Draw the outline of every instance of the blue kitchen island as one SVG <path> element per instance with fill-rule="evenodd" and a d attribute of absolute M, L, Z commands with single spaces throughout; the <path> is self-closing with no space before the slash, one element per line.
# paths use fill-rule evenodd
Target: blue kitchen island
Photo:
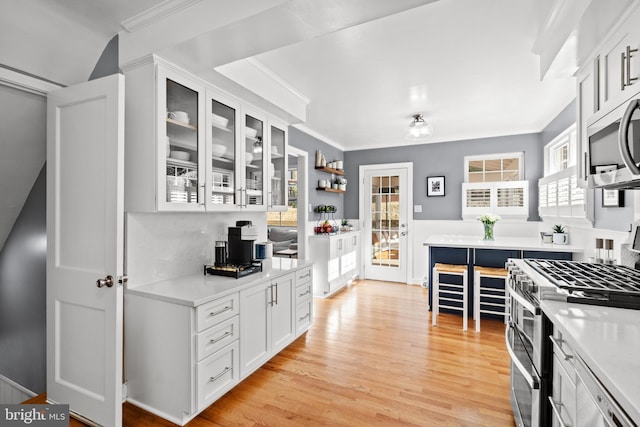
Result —
<path fill-rule="evenodd" d="M 516 237 L 497 237 L 493 241 L 483 240 L 482 236 L 462 235 L 432 235 L 422 245 L 428 247 L 429 303 L 431 308 L 432 302 L 432 276 L 433 266 L 437 263 L 466 265 L 468 272 L 468 286 L 467 290 L 469 301 L 473 301 L 474 266 L 493 267 L 503 268 L 508 258 L 527 258 L 573 260 L 573 253 L 583 253 L 584 249 L 582 247 L 566 244 L 543 243 L 540 238 Z M 473 307 L 470 303 L 467 311 L 470 318 L 473 314 Z"/>

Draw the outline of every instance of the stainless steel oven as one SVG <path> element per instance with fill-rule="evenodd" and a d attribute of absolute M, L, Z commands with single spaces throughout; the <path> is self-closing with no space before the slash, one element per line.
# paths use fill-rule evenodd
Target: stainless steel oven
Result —
<path fill-rule="evenodd" d="M 505 337 L 506 345 L 511 361 L 511 401 L 516 425 L 526 427 L 547 425 L 550 421 L 548 409 L 546 403 L 549 387 L 549 363 L 546 349 L 547 343 L 544 337 L 552 330 L 552 326 L 541 310 L 532 288 L 535 286 L 526 276 L 521 274 L 516 266 L 508 264 L 509 272 L 507 283 L 507 288 L 510 301 L 510 320 L 506 328 Z"/>

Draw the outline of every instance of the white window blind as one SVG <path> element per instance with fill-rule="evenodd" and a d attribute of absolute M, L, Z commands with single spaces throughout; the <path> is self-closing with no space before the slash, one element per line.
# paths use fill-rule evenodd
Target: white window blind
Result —
<path fill-rule="evenodd" d="M 544 218 L 554 218 L 558 217 L 571 218 L 588 218 L 589 204 L 585 195 L 585 190 L 578 186 L 577 167 L 574 165 L 564 170 L 540 179 L 538 183 L 539 195 L 539 202 L 538 207 L 539 215 Z"/>

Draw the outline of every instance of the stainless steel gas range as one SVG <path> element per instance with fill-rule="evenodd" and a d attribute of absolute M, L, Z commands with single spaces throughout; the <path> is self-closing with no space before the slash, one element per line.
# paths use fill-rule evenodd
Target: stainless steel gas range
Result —
<path fill-rule="evenodd" d="M 617 265 L 594 264 L 572 261 L 525 259 L 510 259 L 507 264 L 509 272 L 507 287 L 510 298 L 511 319 L 506 330 L 506 342 L 511 361 L 511 399 L 517 426 L 541 426 L 552 425 L 552 412 L 548 402 L 552 385 L 552 345 L 548 338 L 553 332 L 553 325 L 540 309 L 541 300 L 556 300 L 574 303 L 631 309 L 640 309 L 640 270 Z M 605 391 L 592 402 L 599 407 L 603 420 L 613 416 L 616 420 L 625 420 L 624 412 L 611 399 L 607 399 Z M 622 423 L 613 425 L 635 425 Z"/>

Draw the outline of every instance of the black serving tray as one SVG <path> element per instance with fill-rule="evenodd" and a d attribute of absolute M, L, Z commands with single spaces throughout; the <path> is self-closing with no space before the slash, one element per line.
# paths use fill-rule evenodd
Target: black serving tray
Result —
<path fill-rule="evenodd" d="M 262 271 L 262 263 L 256 263 L 251 265 L 239 266 L 229 266 L 219 267 L 212 265 L 204 265 L 204 275 L 208 274 L 235 278 L 237 279 L 243 277 Z"/>

